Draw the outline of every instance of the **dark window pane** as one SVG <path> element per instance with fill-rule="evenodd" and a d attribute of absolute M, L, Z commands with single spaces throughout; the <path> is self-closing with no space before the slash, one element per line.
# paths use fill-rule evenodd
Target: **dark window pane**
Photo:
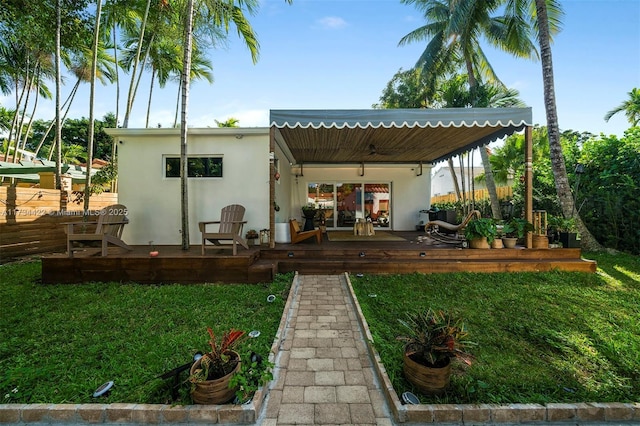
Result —
<path fill-rule="evenodd" d="M 222 157 L 189 157 L 187 166 L 188 170 L 188 177 L 222 177 Z M 165 159 L 166 168 L 165 177 L 180 177 L 180 158 L 175 157 Z"/>

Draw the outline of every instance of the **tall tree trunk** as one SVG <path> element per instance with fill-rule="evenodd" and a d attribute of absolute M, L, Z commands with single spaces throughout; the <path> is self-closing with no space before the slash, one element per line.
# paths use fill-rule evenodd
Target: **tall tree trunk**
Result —
<path fill-rule="evenodd" d="M 150 109 L 151 107 L 153 90 L 156 71 L 155 66 L 152 70 L 152 74 L 151 77 L 148 101 L 146 118 L 145 127 L 147 128 L 149 127 Z"/>
<path fill-rule="evenodd" d="M 194 0 L 187 0 L 187 15 L 186 13 L 183 67 L 181 78 L 182 96 L 181 123 L 180 135 L 181 135 L 180 155 L 181 161 L 181 201 L 182 245 L 182 250 L 188 250 L 190 245 L 189 238 L 188 180 L 187 141 L 188 134 L 187 129 L 188 108 L 191 65 L 191 57 L 193 24 Z"/>
<path fill-rule="evenodd" d="M 547 127 L 552 167 L 555 180 L 557 194 L 563 214 L 567 218 L 574 217 L 582 239 L 582 246 L 588 250 L 601 250 L 602 246 L 598 243 L 586 227 L 577 212 L 568 179 L 561 145 L 555 95 L 553 66 L 549 35 L 549 25 L 545 0 L 535 0 L 539 32 L 538 37 L 540 46 L 544 91 L 545 107 L 547 122 Z"/>
<path fill-rule="evenodd" d="M 460 190 L 460 186 L 457 177 L 454 164 L 453 163 L 452 157 L 447 158 L 447 162 L 449 169 L 454 185 L 454 187 L 458 202 L 459 201 L 461 201 L 462 197 L 461 191 Z"/>
<path fill-rule="evenodd" d="M 489 195 L 490 199 L 492 214 L 493 219 L 501 220 L 502 218 L 500 204 L 497 194 L 497 190 L 493 173 L 489 159 L 489 156 L 487 150 L 487 145 L 480 147 L 480 153 L 484 169 L 485 175 L 485 181 Z"/>
<path fill-rule="evenodd" d="M 100 32 L 100 22 L 101 16 L 102 0 L 97 0 L 97 5 L 95 22 L 91 69 L 90 84 L 90 96 L 87 150 L 87 159 L 84 196 L 84 220 L 88 220 L 88 215 L 90 202 L 91 188 L 91 175 L 93 156 L 94 128 L 95 128 L 94 115 L 95 88 L 96 84 L 97 61 Z"/>
<path fill-rule="evenodd" d="M 500 206 L 495 181 L 489 160 L 488 154 L 486 150 L 487 146 L 482 146 L 480 149 L 480 154 L 482 161 L 485 174 L 485 181 L 490 200 L 491 209 L 493 218 L 498 220 L 502 219 Z M 470 90 L 472 97 L 473 106 L 476 107 L 477 97 L 475 94 L 477 83 L 473 70 L 471 59 L 469 55 L 465 55 L 465 59 L 469 82 Z"/>
<path fill-rule="evenodd" d="M 55 117 L 56 125 L 55 142 L 54 144 L 56 148 L 55 166 L 55 180 L 57 189 L 61 189 L 62 150 L 61 148 L 62 134 L 60 114 L 61 82 L 61 68 L 60 64 L 61 56 L 61 0 L 56 0 L 56 15 L 55 56 L 56 91 L 55 98 Z"/>

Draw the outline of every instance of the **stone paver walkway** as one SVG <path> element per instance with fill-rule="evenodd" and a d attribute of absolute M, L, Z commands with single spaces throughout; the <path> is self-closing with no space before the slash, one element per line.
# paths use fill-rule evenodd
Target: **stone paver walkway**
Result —
<path fill-rule="evenodd" d="M 273 383 L 258 423 L 265 426 L 303 424 L 392 425 L 386 403 L 377 382 L 361 328 L 357 319 L 344 275 L 308 275 L 299 277 L 291 291 L 294 292 L 280 349 L 277 356 Z"/>

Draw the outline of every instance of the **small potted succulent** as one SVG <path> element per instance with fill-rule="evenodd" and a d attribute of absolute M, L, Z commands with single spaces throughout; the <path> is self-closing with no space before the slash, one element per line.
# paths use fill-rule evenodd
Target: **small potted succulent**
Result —
<path fill-rule="evenodd" d="M 407 314 L 407 320 L 399 319 L 405 333 L 397 339 L 405 342 L 404 351 L 404 374 L 407 380 L 423 392 L 430 394 L 441 394 L 449 384 L 451 371 L 451 362 L 458 359 L 470 366 L 473 356 L 466 350 L 476 344 L 468 340 L 468 333 L 462 320 L 451 313 L 443 310 L 434 310 L 430 308 L 425 311 Z"/>
<path fill-rule="evenodd" d="M 192 364 L 190 371 L 189 381 L 191 385 L 191 395 L 194 403 L 201 404 L 221 404 L 226 403 L 234 399 L 237 389 L 228 385 L 233 375 L 240 371 L 241 365 L 240 355 L 235 349 L 246 332 L 233 329 L 225 331 L 218 342 L 212 329 L 208 326 L 207 330 L 210 337 L 209 344 L 212 349 Z"/>

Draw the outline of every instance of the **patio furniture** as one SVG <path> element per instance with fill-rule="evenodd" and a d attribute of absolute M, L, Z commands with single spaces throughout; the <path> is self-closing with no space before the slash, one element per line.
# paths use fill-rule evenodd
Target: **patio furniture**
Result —
<path fill-rule="evenodd" d="M 113 245 L 128 250 L 133 249 L 120 239 L 125 225 L 129 222 L 126 216 L 127 208 L 121 204 L 114 204 L 106 207 L 99 211 L 97 221 L 82 221 L 66 223 L 67 243 L 67 255 L 72 258 L 75 251 L 85 251 L 88 249 L 95 249 L 99 247 L 98 251 L 103 257 L 108 255 L 108 246 Z M 95 231 L 89 232 L 95 226 Z"/>
<path fill-rule="evenodd" d="M 467 243 L 463 233 L 464 229 L 472 218 L 481 219 L 481 213 L 476 210 L 472 210 L 463 220 L 460 224 L 452 224 L 441 220 L 429 221 L 425 226 L 425 231 L 429 237 L 439 242 L 447 244 L 460 244 L 464 247 L 466 247 Z M 442 229 L 454 234 L 453 236 L 441 233 Z"/>
<path fill-rule="evenodd" d="M 296 219 L 291 219 L 289 222 L 291 238 L 291 243 L 294 244 L 315 237 L 318 244 L 322 243 L 322 234 L 320 229 L 316 229 L 308 231 L 301 231 L 300 227 Z"/>
<path fill-rule="evenodd" d="M 199 222 L 199 228 L 202 235 L 202 242 L 201 251 L 204 256 L 207 240 L 217 247 L 221 246 L 221 241 L 230 241 L 232 245 L 232 252 L 234 256 L 237 255 L 237 245 L 239 244 L 246 249 L 249 248 L 247 242 L 242 236 L 243 225 L 247 223 L 243 219 L 245 209 L 243 205 L 234 204 L 224 207 L 221 211 L 220 220 L 216 221 L 205 221 Z M 216 232 L 207 231 L 207 226 L 217 224 L 218 228 Z"/>

